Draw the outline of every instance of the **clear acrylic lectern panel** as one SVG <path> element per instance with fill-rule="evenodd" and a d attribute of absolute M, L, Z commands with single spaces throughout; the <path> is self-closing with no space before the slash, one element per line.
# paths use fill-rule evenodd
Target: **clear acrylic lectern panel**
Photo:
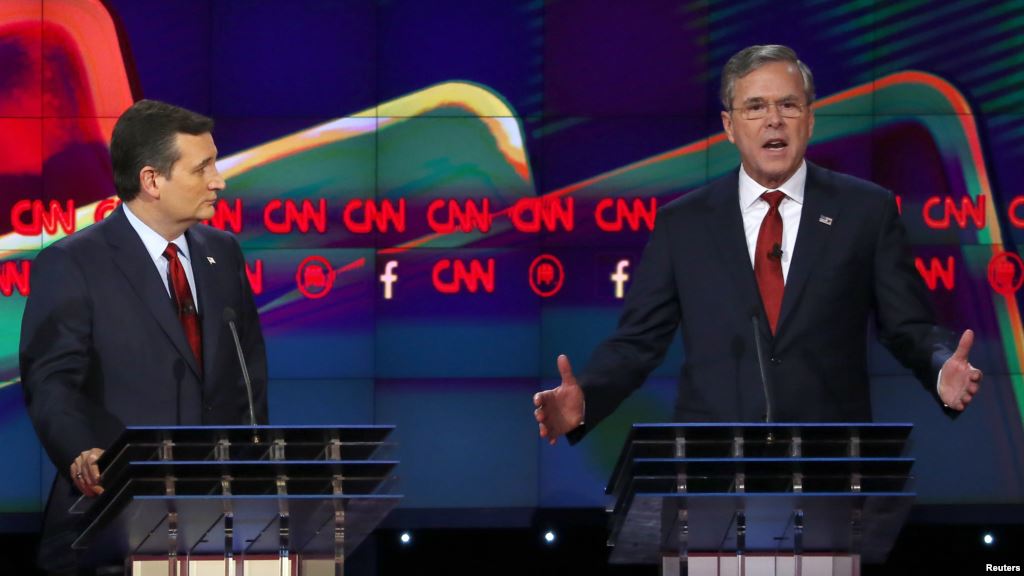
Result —
<path fill-rule="evenodd" d="M 393 450 L 392 426 L 317 427 L 245 427 L 218 427 L 129 428 L 99 461 L 105 493 L 94 499 L 81 499 L 71 511 L 81 515 L 81 534 L 74 544 L 89 565 L 116 564 L 140 557 L 165 557 L 169 574 L 178 574 L 184 558 L 222 557 L 225 575 L 235 574 L 236 558 L 277 556 L 283 570 L 294 563 L 301 574 L 303 563 L 297 558 L 325 558 L 333 560 L 333 574 L 343 574 L 344 560 L 401 500 L 395 491 L 397 461 L 387 458 Z"/>
<path fill-rule="evenodd" d="M 621 453 L 606 491 L 614 498 L 610 526 L 611 562 L 633 564 L 662 564 L 665 573 L 687 573 L 689 555 L 734 555 L 741 574 L 748 555 L 773 555 L 791 560 L 794 574 L 801 574 L 805 554 L 853 557 L 855 568 L 861 559 L 877 563 L 885 559 L 904 522 L 915 495 L 910 489 L 913 460 L 902 456 L 912 427 L 906 424 L 701 424 L 635 424 Z"/>

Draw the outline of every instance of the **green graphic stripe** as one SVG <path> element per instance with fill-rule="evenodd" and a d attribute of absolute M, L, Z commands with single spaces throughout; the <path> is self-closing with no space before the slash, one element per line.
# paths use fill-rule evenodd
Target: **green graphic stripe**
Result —
<path fill-rule="evenodd" d="M 951 51 L 969 54 L 965 59 L 965 65 L 979 61 L 988 61 L 988 58 L 983 58 L 974 52 L 974 46 L 989 37 L 998 35 L 1007 32 L 990 29 L 972 36 L 962 35 L 957 35 L 958 27 L 943 27 L 944 36 L 958 36 L 959 40 L 955 43 L 939 43 L 933 49 L 914 51 L 906 51 L 902 57 L 888 60 L 883 60 L 885 64 L 881 66 L 887 70 L 898 70 L 910 67 L 919 61 L 923 61 Z M 1024 19 L 1015 17 L 1014 29 L 1019 29 Z"/>
<path fill-rule="evenodd" d="M 947 64 L 953 68 L 975 65 L 971 69 L 960 74 L 960 81 L 966 84 L 978 82 L 987 77 L 1004 73 L 1007 69 L 1020 67 L 1024 60 L 1021 54 L 1021 49 L 1024 45 L 1024 26 L 1019 26 L 1012 37 L 1003 40 L 999 42 L 987 45 L 984 49 L 980 49 L 971 54 L 958 58 L 949 60 Z M 998 77 L 983 84 L 983 86 L 993 82 L 997 82 L 1002 78 Z M 1021 18 L 1020 24 L 1024 24 L 1024 18 Z"/>
<path fill-rule="evenodd" d="M 1009 376 L 1017 401 L 1017 406 L 1019 413 L 1024 421 L 1024 375 L 1018 374 L 1012 374 Z"/>
<path fill-rule="evenodd" d="M 887 7 L 856 19 L 858 26 L 871 25 L 877 25 L 891 17 L 916 8 L 928 2 L 916 1 L 914 2 L 907 2 L 891 3 Z M 870 43 L 878 38 L 877 32 L 878 28 L 874 28 L 871 35 L 859 39 L 851 45 L 865 49 L 869 48 Z"/>
<path fill-rule="evenodd" d="M 972 16 L 944 19 L 944 23 L 931 26 L 927 30 L 884 43 L 880 41 L 875 54 L 880 60 L 892 55 L 899 54 L 907 58 L 919 58 L 928 51 L 911 50 L 921 44 L 934 42 L 936 48 L 948 48 L 950 38 L 961 44 L 967 42 L 973 45 L 983 44 L 986 39 L 1001 34 L 1005 31 L 999 26 L 983 26 L 987 20 L 999 19 L 998 16 L 983 11 Z M 972 34 L 956 34 L 968 28 L 972 28 Z M 969 49 L 965 54 L 974 54 Z"/>
<path fill-rule="evenodd" d="M 878 23 L 880 24 L 886 20 L 893 17 L 899 16 L 906 12 L 915 10 L 923 7 L 926 8 L 934 3 L 929 0 L 913 0 L 911 1 L 890 3 L 877 11 L 875 15 Z"/>
<path fill-rule="evenodd" d="M 735 18 L 744 19 L 750 16 L 750 12 L 756 12 L 755 8 L 760 4 L 763 9 L 764 5 L 758 0 L 749 0 L 745 2 L 714 2 L 708 8 L 708 22 L 713 23 L 724 20 L 731 20 Z"/>
<path fill-rule="evenodd" d="M 972 94 L 977 97 L 986 96 L 998 91 L 1014 87 L 1014 86 L 1024 82 L 1024 70 L 1019 70 L 1016 72 L 1005 76 L 982 86 L 976 89 L 972 90 Z M 1013 65 L 1020 66 L 1020 62 L 1013 62 Z"/>
<path fill-rule="evenodd" d="M 844 32 L 848 31 L 859 30 L 863 28 L 868 28 L 867 32 L 860 36 L 852 39 L 846 43 L 847 47 L 855 50 L 860 53 L 870 49 L 875 40 L 874 28 L 875 20 L 875 13 L 870 13 L 852 19 L 834 28 Z"/>
<path fill-rule="evenodd" d="M 1024 102 L 1024 91 L 1016 91 L 1000 97 L 989 100 L 985 103 L 984 109 L 993 109 L 1007 107 Z"/>
<path fill-rule="evenodd" d="M 878 56 L 886 56 L 905 47 L 935 36 L 945 36 L 949 31 L 964 26 L 960 18 L 949 18 L 951 14 L 958 12 L 964 7 L 956 3 L 950 3 L 943 8 L 932 11 L 927 11 L 915 16 L 903 19 L 888 25 L 880 27 L 875 30 L 879 46 L 877 50 Z M 908 36 L 904 35 L 908 30 L 928 24 L 927 30 Z M 934 26 L 936 20 L 946 22 L 946 26 Z M 892 37 L 899 37 L 897 41 L 887 41 Z"/>
<path fill-rule="evenodd" d="M 834 19 L 848 20 L 855 13 L 872 10 L 874 6 L 874 0 L 858 0 L 836 4 L 829 0 L 816 0 L 809 5 L 835 4 L 833 7 L 815 13 L 808 17 L 808 22 L 824 24 Z"/>

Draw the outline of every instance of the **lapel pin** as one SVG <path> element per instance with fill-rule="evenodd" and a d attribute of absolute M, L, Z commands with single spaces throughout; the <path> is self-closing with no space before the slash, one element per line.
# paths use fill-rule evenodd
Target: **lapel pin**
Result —
<path fill-rule="evenodd" d="M 207 259 L 210 265 L 216 264 L 216 262 L 214 258 L 210 256 L 207 256 Z"/>
<path fill-rule="evenodd" d="M 819 222 L 824 224 L 828 226 L 831 226 L 833 222 L 832 218 L 824 215 L 820 215 L 819 218 Z"/>

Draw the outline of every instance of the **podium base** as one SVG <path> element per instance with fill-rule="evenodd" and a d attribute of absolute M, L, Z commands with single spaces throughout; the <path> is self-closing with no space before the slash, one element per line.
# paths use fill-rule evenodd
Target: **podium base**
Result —
<path fill-rule="evenodd" d="M 203 556 L 178 559 L 176 576 L 342 576 L 344 566 L 336 566 L 332 559 L 292 557 L 283 560 L 279 558 L 266 556 L 254 558 L 234 559 L 228 564 L 222 557 L 210 556 Z M 167 576 L 172 573 L 168 559 L 147 558 L 132 558 L 128 563 L 130 570 L 126 576 Z"/>
<path fill-rule="evenodd" d="M 661 575 L 666 576 L 860 576 L 860 555 L 836 555 L 818 554 L 801 556 L 798 563 L 794 555 L 752 555 L 738 556 L 734 554 L 691 554 L 684 569 L 677 556 L 663 556 Z"/>

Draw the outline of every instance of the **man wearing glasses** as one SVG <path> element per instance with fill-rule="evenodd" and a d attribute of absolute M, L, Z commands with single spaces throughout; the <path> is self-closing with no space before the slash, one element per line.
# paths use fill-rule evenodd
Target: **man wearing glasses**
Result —
<path fill-rule="evenodd" d="M 967 329 L 954 350 L 948 334 L 935 325 L 923 282 L 914 267 L 893 194 L 877 185 L 811 164 L 803 158 L 814 127 L 814 86 L 811 72 L 788 46 L 750 46 L 732 57 L 723 70 L 721 91 L 723 128 L 742 158 L 739 169 L 663 207 L 626 300 L 617 331 L 597 348 L 580 377 L 574 376 L 567 357 L 558 357 L 561 386 L 534 395 L 535 413 L 541 435 L 553 444 L 561 434 L 576 442 L 615 409 L 661 361 L 677 329 L 682 333 L 686 359 L 681 371 L 675 415 L 678 421 L 739 422 L 871 421 L 866 337 L 870 317 L 874 316 L 880 340 L 920 380 L 939 404 L 953 411 L 963 411 L 979 388 L 982 373 L 967 361 L 974 335 Z"/>

